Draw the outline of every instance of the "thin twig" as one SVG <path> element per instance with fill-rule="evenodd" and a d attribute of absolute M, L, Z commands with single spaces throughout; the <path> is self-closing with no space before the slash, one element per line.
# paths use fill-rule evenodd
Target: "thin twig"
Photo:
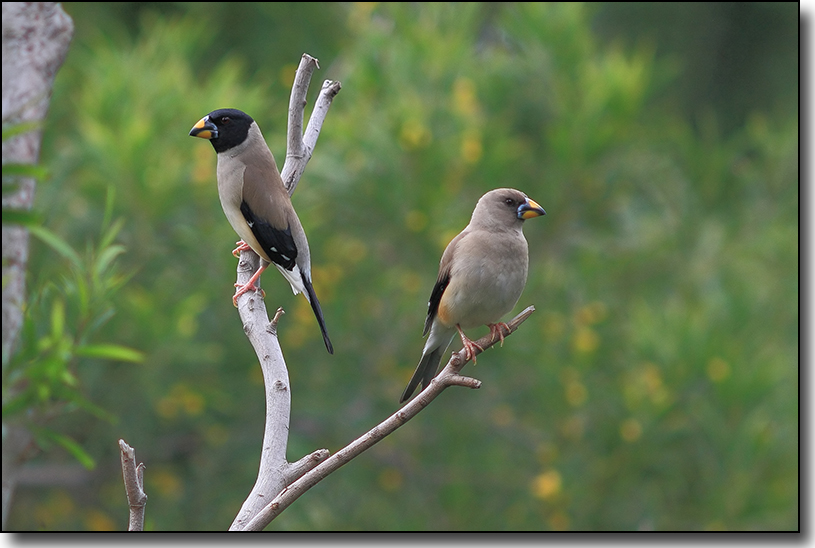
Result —
<path fill-rule="evenodd" d="M 136 465 L 135 450 L 120 438 L 119 443 L 121 455 L 121 461 L 123 476 L 129 507 L 129 520 L 128 531 L 144 531 L 145 506 L 148 498 L 144 490 L 144 471 L 146 467 L 142 462 Z"/>
<path fill-rule="evenodd" d="M 284 184 L 290 195 L 293 194 L 313 153 L 321 128 L 334 97 L 338 94 L 341 88 L 341 82 L 325 81 L 321 90 L 304 134 L 303 125 L 305 107 L 307 103 L 306 96 L 314 70 L 320 67 L 317 59 L 307 54 L 303 54 L 293 83 L 289 106 L 286 161 L 281 173 Z"/>

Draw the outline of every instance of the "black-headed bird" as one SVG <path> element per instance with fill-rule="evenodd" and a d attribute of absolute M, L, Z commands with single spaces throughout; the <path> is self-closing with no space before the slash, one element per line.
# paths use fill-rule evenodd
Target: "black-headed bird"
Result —
<path fill-rule="evenodd" d="M 190 135 L 210 140 L 217 154 L 217 182 L 220 201 L 227 219 L 242 241 L 236 251 L 249 247 L 261 257 L 261 266 L 246 284 L 239 285 L 233 300 L 237 307 L 237 297 L 256 287 L 256 281 L 269 264 L 274 264 L 290 284 L 295 294 L 303 293 L 313 310 L 320 328 L 327 351 L 333 354 L 333 347 L 329 339 L 319 301 L 312 285 L 309 245 L 305 233 L 284 186 L 273 156 L 256 122 L 248 114 L 236 109 L 220 109 L 209 113 L 191 128 Z"/>

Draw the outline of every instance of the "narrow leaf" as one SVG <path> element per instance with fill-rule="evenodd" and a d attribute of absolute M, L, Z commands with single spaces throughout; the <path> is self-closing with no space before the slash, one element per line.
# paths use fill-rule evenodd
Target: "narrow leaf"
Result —
<path fill-rule="evenodd" d="M 73 263 L 75 267 L 81 270 L 82 260 L 75 250 L 64 240 L 51 231 L 44 227 L 40 226 L 30 226 L 29 229 L 31 233 L 37 237 L 44 243 L 53 249 L 58 253 Z"/>
<path fill-rule="evenodd" d="M 125 252 L 124 246 L 120 245 L 114 245 L 109 247 L 104 248 L 99 255 L 96 261 L 95 268 L 95 273 L 97 277 L 102 278 L 102 276 L 109 266 L 115 259 L 119 255 Z"/>
<path fill-rule="evenodd" d="M 38 439 L 38 443 L 42 440 L 47 440 L 63 447 L 87 469 L 91 470 L 95 468 L 95 461 L 90 454 L 86 451 L 73 439 L 65 435 L 43 428 L 35 428 L 34 431 Z"/>
<path fill-rule="evenodd" d="M 144 361 L 144 354 L 136 350 L 124 346 L 113 344 L 98 344 L 96 345 L 89 345 L 81 346 L 75 349 L 75 355 L 81 357 L 98 358 L 138 363 Z"/>
<path fill-rule="evenodd" d="M 105 248 L 111 245 L 120 232 L 124 225 L 124 219 L 118 219 L 117 221 L 113 222 L 111 226 L 106 230 L 104 232 L 101 239 L 99 244 L 99 248 Z"/>
<path fill-rule="evenodd" d="M 17 224 L 25 226 L 28 226 L 41 224 L 42 220 L 41 216 L 36 212 L 24 210 L 20 210 L 4 209 L 2 213 L 2 224 Z"/>
<path fill-rule="evenodd" d="M 52 338 L 55 340 L 61 339 L 64 332 L 65 322 L 65 305 L 63 299 L 55 299 L 52 305 L 51 318 L 51 330 Z"/>
<path fill-rule="evenodd" d="M 24 122 L 6 125 L 2 129 L 2 140 L 5 141 L 13 137 L 38 129 L 43 123 L 39 121 L 30 121 L 28 122 Z"/>
<path fill-rule="evenodd" d="M 3 179 L 29 177 L 41 180 L 47 178 L 48 174 L 47 168 L 38 165 L 28 164 L 11 163 L 2 165 L 2 173 Z"/>

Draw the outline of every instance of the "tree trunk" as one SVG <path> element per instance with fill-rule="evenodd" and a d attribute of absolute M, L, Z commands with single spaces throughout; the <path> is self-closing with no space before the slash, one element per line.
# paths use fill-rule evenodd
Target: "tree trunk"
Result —
<path fill-rule="evenodd" d="M 37 164 L 39 157 L 43 121 L 47 113 L 54 77 L 65 59 L 73 33 L 73 22 L 56 2 L 2 2 L 2 116 L 4 131 L 7 126 L 32 123 L 32 130 L 2 141 L 2 164 Z M 14 350 L 22 323 L 22 308 L 25 292 L 25 274 L 28 256 L 28 232 L 23 226 L 2 224 L 2 362 L 4 371 Z M 30 433 L 20 427 L 3 423 L 2 453 L 2 524 L 4 529 L 19 468 L 23 463 L 32 440 Z M 33 203 L 35 183 L 34 178 L 21 178 L 12 192 L 2 198 L 3 209 L 29 210 Z"/>

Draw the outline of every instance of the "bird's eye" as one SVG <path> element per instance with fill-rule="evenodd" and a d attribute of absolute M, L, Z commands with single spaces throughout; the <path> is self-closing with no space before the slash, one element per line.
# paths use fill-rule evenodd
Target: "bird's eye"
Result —
<path fill-rule="evenodd" d="M 221 123 L 225 125 L 226 125 L 230 123 L 231 121 L 231 119 L 227 116 L 223 117 L 222 116 Z"/>
<path fill-rule="evenodd" d="M 509 207 L 514 206 L 515 202 L 513 199 L 509 198 L 507 198 L 506 200 L 505 198 L 505 202 Z"/>

